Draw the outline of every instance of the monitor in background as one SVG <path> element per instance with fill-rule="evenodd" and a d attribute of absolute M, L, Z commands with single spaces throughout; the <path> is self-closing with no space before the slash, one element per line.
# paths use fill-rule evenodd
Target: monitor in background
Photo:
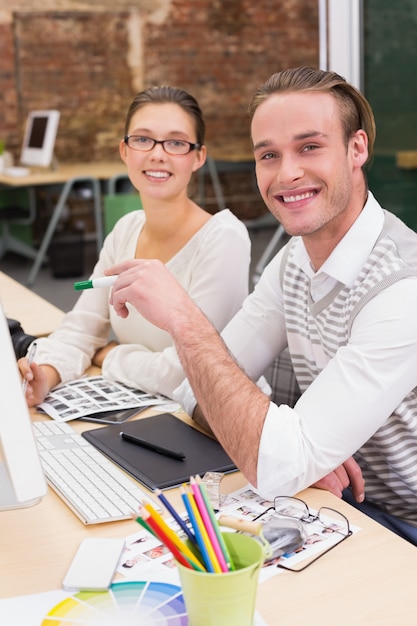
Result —
<path fill-rule="evenodd" d="M 28 114 L 20 159 L 21 165 L 46 167 L 50 167 L 53 161 L 55 141 L 60 117 L 60 113 L 55 110 L 46 110 L 42 111 L 33 111 Z"/>
<path fill-rule="evenodd" d="M 1 348 L 0 357 L 1 368 L 0 383 L 0 510 L 31 506 L 39 502 L 46 493 L 46 484 L 39 456 L 28 409 L 22 389 L 21 378 L 18 369 L 9 330 L 3 309 L 0 302 L 0 344 Z"/>

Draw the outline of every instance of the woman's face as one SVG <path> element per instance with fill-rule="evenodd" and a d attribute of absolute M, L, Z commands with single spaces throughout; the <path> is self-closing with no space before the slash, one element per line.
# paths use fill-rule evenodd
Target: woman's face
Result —
<path fill-rule="evenodd" d="M 122 160 L 126 163 L 131 182 L 140 193 L 142 198 L 158 198 L 162 200 L 174 199 L 179 196 L 187 193 L 187 189 L 192 173 L 197 170 L 204 164 L 206 156 L 206 150 L 204 146 L 199 150 L 193 150 L 184 155 L 175 155 L 167 154 L 164 150 L 162 144 L 157 144 L 149 151 L 140 151 L 129 148 L 122 139 L 120 143 L 120 152 Z M 196 132 L 193 118 L 178 105 L 174 103 L 149 103 L 139 109 L 132 117 L 129 128 L 128 134 L 146 137 L 160 141 L 168 139 L 184 140 L 193 143 L 197 142 Z"/>

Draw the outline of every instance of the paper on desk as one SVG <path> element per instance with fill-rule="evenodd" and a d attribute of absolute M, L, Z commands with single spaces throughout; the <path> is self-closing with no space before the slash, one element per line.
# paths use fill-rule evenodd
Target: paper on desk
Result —
<path fill-rule="evenodd" d="M 151 394 L 129 387 L 120 383 L 107 380 L 101 376 L 83 377 L 67 383 L 59 385 L 49 392 L 44 401 L 36 408 L 40 411 L 45 413 L 57 421 L 64 422 L 80 418 L 93 413 L 134 408 L 143 409 L 148 407 L 163 406 L 165 411 L 175 410 L 178 405 L 172 406 L 173 402 L 164 396 L 156 394 Z"/>
<path fill-rule="evenodd" d="M 90 624 L 106 624 L 106 626 L 119 626 L 132 623 L 132 610 L 139 620 L 137 624 L 142 623 L 141 616 L 149 623 L 149 613 L 154 604 L 145 606 L 143 616 L 136 603 L 132 606 L 135 599 L 130 591 L 129 596 L 125 596 L 123 602 L 114 607 L 115 601 L 113 596 L 108 602 L 102 599 L 103 592 L 90 593 L 92 608 L 94 612 L 93 621 L 87 604 L 77 598 L 75 594 L 59 590 L 48 592 L 5 599 L 0 599 L 0 623 L 6 626 L 41 626 L 45 623 L 55 623 L 63 624 L 68 621 L 73 625 L 86 626 Z M 258 612 L 255 612 L 254 626 L 268 626 Z M 160 615 L 157 622 L 162 626 L 171 622 L 174 614 L 170 613 L 170 618 L 165 620 Z M 158 600 L 154 595 L 152 601 L 156 604 Z M 74 601 L 66 602 L 67 598 L 74 598 Z M 162 605 L 165 599 L 161 598 L 158 602 Z M 71 618 L 65 616 L 66 611 L 71 614 Z M 150 582 L 158 582 L 151 578 Z M 90 618 L 84 618 L 86 614 Z M 53 616 L 49 617 L 52 611 Z"/>
<path fill-rule="evenodd" d="M 166 576 L 169 570 L 170 581 L 179 585 L 179 577 L 177 573 L 174 559 L 168 549 L 152 535 L 143 529 L 134 534 L 129 536 L 125 540 L 125 547 L 117 570 L 119 574 L 126 578 L 134 580 L 140 580 L 142 575 L 148 575 L 151 570 L 154 575 Z M 306 526 L 308 534 L 306 542 L 300 551 L 287 554 L 272 562 L 266 563 L 261 570 L 259 579 L 261 583 L 278 574 L 283 573 L 283 569 L 277 567 L 278 562 L 285 563 L 286 566 L 294 567 L 329 548 L 340 540 L 340 535 L 326 532 L 320 522 L 314 522 Z M 263 499 L 248 485 L 228 495 L 221 506 L 220 514 L 251 520 L 271 506 L 272 502 Z M 173 518 L 169 517 L 165 521 L 183 538 L 185 537 Z M 330 527 L 333 521 L 331 517 L 326 517 L 325 521 Z M 360 527 L 350 526 L 354 534 Z M 187 518 L 185 512 L 182 517 L 187 524 Z M 221 530 L 233 532 L 228 527 Z"/>
<path fill-rule="evenodd" d="M 323 526 L 319 521 L 303 525 L 308 535 L 306 542 L 299 551 L 290 553 L 282 556 L 272 562 L 266 563 L 261 570 L 259 579 L 261 583 L 276 575 L 285 571 L 277 566 L 279 561 L 289 567 L 299 567 L 300 563 L 324 551 L 339 541 L 341 536 L 333 532 L 329 534 L 327 529 L 325 531 Z M 252 520 L 268 508 L 273 506 L 273 502 L 267 501 L 262 498 L 248 485 L 226 496 L 221 508 L 221 513 L 223 514 Z M 327 516 L 323 518 L 329 528 L 338 526 L 331 517 Z M 361 528 L 355 526 L 349 525 L 353 533 L 357 532 Z M 311 513 L 315 514 L 316 510 L 310 509 Z"/>

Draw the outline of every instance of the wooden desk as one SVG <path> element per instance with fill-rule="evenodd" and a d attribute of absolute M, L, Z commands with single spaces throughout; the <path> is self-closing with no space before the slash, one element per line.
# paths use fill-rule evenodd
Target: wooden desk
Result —
<path fill-rule="evenodd" d="M 396 153 L 396 159 L 397 167 L 404 169 L 417 169 L 417 150 L 414 151 L 400 151 Z"/>
<path fill-rule="evenodd" d="M 30 290 L 4 273 L 0 271 L 0 300 L 7 317 L 15 319 L 20 322 L 25 333 L 38 337 L 50 334 L 61 322 L 64 315 L 64 312 Z"/>
<path fill-rule="evenodd" d="M 34 169 L 26 176 L 9 176 L 0 173 L 0 185 L 12 187 L 23 187 L 46 186 L 58 184 L 63 186 L 57 203 L 52 214 L 51 218 L 29 274 L 28 285 L 33 285 L 41 265 L 45 258 L 53 235 L 66 205 L 69 196 L 78 183 L 88 183 L 92 187 L 94 206 L 95 222 L 97 237 L 97 254 L 101 250 L 103 239 L 103 225 L 100 180 L 109 180 L 127 172 L 124 162 L 104 162 L 69 164 L 62 164 L 56 170 L 48 169 Z"/>
<path fill-rule="evenodd" d="M 351 523 L 360 527 L 359 531 L 301 574 L 283 572 L 259 585 L 256 607 L 268 625 L 297 626 L 301 624 L 317 624 L 329 626 L 385 626 L 412 624 L 414 611 L 415 574 L 417 570 L 417 552 L 415 548 L 327 492 L 309 489 L 300 494 L 314 509 L 324 505 L 336 508 L 346 514 Z M 138 531 L 135 521 L 124 521 L 85 527 L 50 488 L 43 501 L 34 507 L 0 513 L 0 550 L 2 567 L 0 573 L 0 598 L 59 589 L 65 572 L 80 541 L 86 536 L 125 537 Z M 246 481 L 240 473 L 227 475 L 222 482 L 222 493 L 233 491 L 245 485 Z M 175 506 L 182 509 L 178 490 L 169 490 L 169 498 Z M 93 428 L 92 424 L 71 422 L 76 429 Z"/>
<path fill-rule="evenodd" d="M 302 573 L 282 572 L 258 586 L 257 609 L 269 626 L 298 626 L 302 625 L 339 626 L 409 626 L 415 619 L 415 579 L 417 568 L 417 549 L 334 496 L 324 491 L 309 488 L 299 495 L 314 509 L 327 505 L 343 512 L 360 530 Z M 52 490 L 48 489 L 47 495 L 40 504 L 30 508 L 0 512 L 0 598 L 18 596 L 61 588 L 62 579 L 81 540 L 86 536 L 125 537 L 138 531 L 138 525 L 132 520 L 85 527 Z M 245 485 L 246 481 L 239 472 L 225 476 L 221 488 L 223 493 L 231 492 Z M 169 490 L 169 498 L 175 506 L 182 509 L 179 490 Z M 76 430 L 94 428 L 94 424 L 83 422 L 71 422 Z M 48 311 L 49 305 L 40 297 L 40 310 Z M 28 317 L 21 317 L 22 324 L 29 324 L 30 316 L 27 311 Z M 34 419 L 46 419 L 38 414 L 33 412 Z M 91 373 L 97 373 L 97 367 Z"/>
<path fill-rule="evenodd" d="M 47 186 L 55 184 L 62 184 L 73 178 L 85 176 L 85 177 L 105 180 L 127 172 L 125 164 L 121 162 L 109 162 L 62 164 L 56 169 L 38 168 L 32 168 L 27 176 L 9 176 L 4 173 L 0 173 L 0 184 L 14 187 L 37 186 Z"/>

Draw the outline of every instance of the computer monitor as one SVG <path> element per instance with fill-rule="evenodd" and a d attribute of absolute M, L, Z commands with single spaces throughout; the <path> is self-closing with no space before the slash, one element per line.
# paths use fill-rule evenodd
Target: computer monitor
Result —
<path fill-rule="evenodd" d="M 30 112 L 27 118 L 25 132 L 22 147 L 20 161 L 22 165 L 33 166 L 48 167 L 52 164 L 56 137 L 60 117 L 60 113 L 56 110 L 38 110 Z"/>
<path fill-rule="evenodd" d="M 9 330 L 4 312 L 0 302 L 0 361 L 1 365 L 0 384 L 0 510 L 18 508 L 31 506 L 39 502 L 46 493 L 47 488 L 40 460 L 27 405 L 23 394 L 22 385 Z"/>

